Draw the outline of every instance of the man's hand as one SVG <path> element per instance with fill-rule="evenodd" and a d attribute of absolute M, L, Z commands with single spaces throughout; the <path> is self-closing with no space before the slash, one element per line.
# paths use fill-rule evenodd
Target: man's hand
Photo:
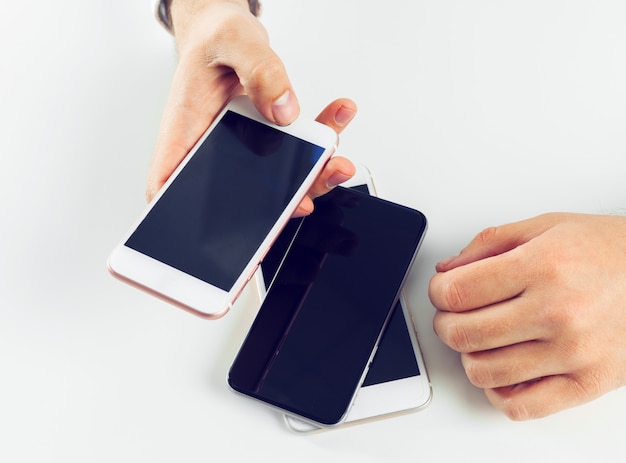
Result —
<path fill-rule="evenodd" d="M 247 94 L 260 112 L 270 121 L 282 125 L 290 124 L 299 114 L 298 102 L 282 62 L 270 47 L 267 33 L 261 23 L 249 12 L 247 0 L 198 0 L 194 1 L 172 0 L 171 15 L 179 56 L 178 63 L 163 116 L 149 171 L 146 189 L 146 199 L 150 201 L 230 99 L 239 94 Z M 345 158 L 332 158 L 311 191 L 310 196 L 300 205 L 297 214 L 304 215 L 312 210 L 312 198 L 324 193 L 334 186 L 350 178 L 354 173 L 354 166 Z M 356 114 L 356 106 L 351 100 L 343 99 L 331 103 L 317 119 L 331 126 L 339 133 Z"/>
<path fill-rule="evenodd" d="M 485 390 L 488 400 L 513 420 L 537 418 L 589 401 L 626 383 L 626 217 L 573 214 L 546 214 L 526 221 L 485 229 L 458 256 L 441 261 L 430 283 L 429 295 L 438 312 L 434 320 L 434 329 L 443 342 L 460 353 L 467 376 L 473 384 Z"/>

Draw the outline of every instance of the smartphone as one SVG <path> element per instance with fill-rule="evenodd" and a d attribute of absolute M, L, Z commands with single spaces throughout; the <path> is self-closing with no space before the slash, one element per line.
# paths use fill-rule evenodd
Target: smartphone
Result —
<path fill-rule="evenodd" d="M 291 416 L 318 427 L 334 427 L 343 422 L 366 375 L 383 333 L 399 297 L 402 285 L 416 255 L 426 230 L 427 220 L 421 212 L 348 188 L 336 187 L 333 191 L 316 199 L 314 212 L 306 218 L 291 222 L 297 229 L 248 333 L 229 371 L 228 383 L 233 390 L 262 402 Z M 360 270 L 357 279 L 351 271 L 356 268 Z"/>
<path fill-rule="evenodd" d="M 337 143 L 337 134 L 326 125 L 301 118 L 285 128 L 266 122 L 247 97 L 241 96 L 234 99 L 227 105 L 174 172 L 108 259 L 108 269 L 116 277 L 201 317 L 213 319 L 223 316 L 231 307 L 264 256 L 334 151 Z"/>
<path fill-rule="evenodd" d="M 403 293 L 393 309 L 390 321 L 384 330 L 378 349 L 365 379 L 343 424 L 354 424 L 416 411 L 422 409 L 430 403 L 432 396 L 432 389 L 410 311 Z M 273 279 L 293 237 L 295 230 L 291 227 L 286 227 L 270 250 L 256 273 L 255 281 L 261 302 L 266 294 L 268 285 Z M 355 176 L 342 185 L 376 196 L 377 194 L 373 179 L 369 171 L 365 166 L 357 164 Z M 325 429 L 288 415 L 283 415 L 285 423 L 291 430 L 304 433 L 319 431 Z M 359 278 L 360 268 L 352 268 L 351 273 L 355 278 Z"/>

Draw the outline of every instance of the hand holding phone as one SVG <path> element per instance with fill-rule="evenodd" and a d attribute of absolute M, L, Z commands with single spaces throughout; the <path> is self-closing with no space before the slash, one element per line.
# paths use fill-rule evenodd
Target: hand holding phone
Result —
<path fill-rule="evenodd" d="M 241 96 L 230 102 L 176 170 L 109 258 L 108 267 L 111 273 L 122 280 L 204 318 L 219 318 L 229 310 L 273 242 L 287 222 L 334 151 L 337 140 L 336 132 L 324 124 L 300 118 L 288 127 L 280 127 L 266 121 L 253 106 L 247 97 Z"/>

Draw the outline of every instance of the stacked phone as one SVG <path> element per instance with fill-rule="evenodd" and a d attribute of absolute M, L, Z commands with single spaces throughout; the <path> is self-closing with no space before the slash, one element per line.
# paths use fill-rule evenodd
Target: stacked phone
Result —
<path fill-rule="evenodd" d="M 369 170 L 357 165 L 357 173 L 350 182 L 317 200 L 314 213 L 305 219 L 292 219 L 268 252 L 255 278 L 263 304 L 229 372 L 229 384 L 234 390 L 268 405 L 281 412 L 289 429 L 300 432 L 311 432 L 419 410 L 430 402 L 432 391 L 411 316 L 401 290 L 402 283 L 426 230 L 426 220 L 419 212 L 375 198 L 376 192 Z"/>

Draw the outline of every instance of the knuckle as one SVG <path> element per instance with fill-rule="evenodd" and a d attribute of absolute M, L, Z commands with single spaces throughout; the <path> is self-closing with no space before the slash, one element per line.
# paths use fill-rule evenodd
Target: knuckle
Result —
<path fill-rule="evenodd" d="M 440 336 L 444 343 L 457 352 L 469 352 L 472 348 L 472 343 L 468 329 L 461 323 L 453 321 L 449 321 L 442 329 L 437 331 L 442 333 Z"/>
<path fill-rule="evenodd" d="M 585 365 L 589 363 L 589 359 L 593 356 L 593 347 L 589 340 L 582 336 L 575 336 L 562 346 L 562 355 L 567 359 L 569 364 L 575 367 L 580 367 L 581 365 Z"/>
<path fill-rule="evenodd" d="M 470 382 L 475 386 L 481 388 L 488 388 L 494 386 L 494 379 L 492 370 L 485 365 L 485 364 L 478 361 L 472 355 L 464 354 L 462 357 L 462 362 L 467 376 Z"/>
<path fill-rule="evenodd" d="M 552 305 L 548 305 L 542 308 L 542 324 L 547 328 L 548 332 L 552 333 L 557 332 L 567 323 L 567 318 L 563 310 Z"/>
<path fill-rule="evenodd" d="M 542 308 L 542 312 L 543 324 L 550 334 L 557 334 L 564 339 L 566 335 L 569 340 L 563 347 L 568 354 L 578 354 L 584 350 L 587 343 L 584 340 L 580 335 L 582 329 L 584 325 L 584 318 L 574 303 L 564 299 L 564 301 L 547 305 Z"/>
<path fill-rule="evenodd" d="M 550 249 L 544 251 L 540 261 L 538 261 L 536 266 L 538 279 L 545 284 L 554 284 L 560 280 L 563 267 L 563 258 L 556 249 Z"/>
<path fill-rule="evenodd" d="M 523 402 L 512 400 L 505 403 L 502 410 L 506 417 L 513 421 L 526 421 L 535 418 L 540 416 L 535 414 L 526 406 L 527 405 Z"/>
<path fill-rule="evenodd" d="M 498 232 L 498 227 L 492 226 L 482 230 L 482 231 L 478 233 L 474 239 L 474 244 L 483 245 L 487 245 L 494 241 Z"/>
<path fill-rule="evenodd" d="M 613 368 L 607 368 L 603 365 L 584 370 L 576 375 L 571 377 L 570 383 L 570 393 L 576 403 L 583 403 L 593 399 L 602 395 L 608 391 L 619 386 L 619 381 L 616 380 L 616 376 Z"/>
<path fill-rule="evenodd" d="M 281 60 L 275 55 L 266 55 L 253 67 L 248 75 L 246 81 L 242 83 L 247 87 L 251 89 L 257 90 L 273 86 L 277 79 L 281 79 L 285 72 L 284 66 Z"/>
<path fill-rule="evenodd" d="M 508 418 L 513 421 L 524 421 L 544 416 L 548 413 L 530 406 L 530 402 L 526 399 L 524 395 L 519 393 L 525 386 L 520 384 L 508 387 L 485 389 L 486 396 L 493 406 L 501 412 Z"/>
<path fill-rule="evenodd" d="M 453 311 L 459 311 L 464 309 L 466 303 L 467 297 L 463 288 L 457 281 L 453 280 L 446 282 L 442 289 L 442 294 L 445 305 Z"/>

